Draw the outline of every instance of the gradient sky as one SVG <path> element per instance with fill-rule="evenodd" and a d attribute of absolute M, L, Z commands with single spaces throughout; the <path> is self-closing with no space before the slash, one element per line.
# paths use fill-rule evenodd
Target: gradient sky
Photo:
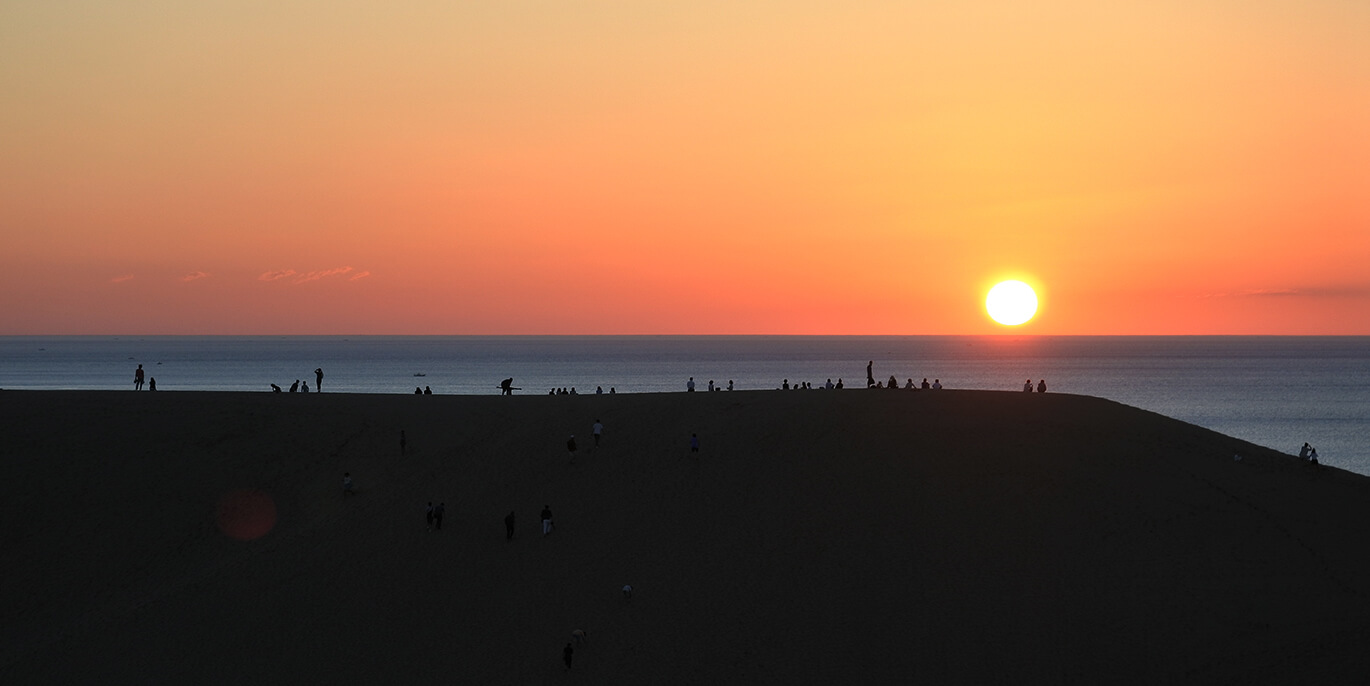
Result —
<path fill-rule="evenodd" d="M 0 334 L 980 334 L 1370 334 L 1370 3 L 1363 0 L 1048 0 L 859 2 L 771 1 L 326 2 L 5 0 L 0 15 Z M 1043 305 L 1033 322 L 1010 330 L 987 319 L 982 302 L 989 286 L 1016 277 L 1036 286 Z"/>

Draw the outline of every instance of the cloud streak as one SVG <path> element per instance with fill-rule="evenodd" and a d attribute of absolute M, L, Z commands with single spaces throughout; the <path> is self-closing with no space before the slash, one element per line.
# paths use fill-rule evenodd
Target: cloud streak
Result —
<path fill-rule="evenodd" d="M 265 272 L 258 277 L 258 281 L 270 282 L 290 277 L 296 274 L 296 271 L 292 269 L 284 270 L 269 271 Z"/>
<path fill-rule="evenodd" d="M 194 271 L 180 278 L 182 282 L 190 282 L 209 277 L 208 273 L 201 271 Z"/>
<path fill-rule="evenodd" d="M 322 279 L 327 277 L 345 274 L 351 272 L 353 268 L 349 266 L 322 270 L 313 271 L 299 275 L 293 282 L 295 284 L 305 283 Z"/>
<path fill-rule="evenodd" d="M 1362 297 L 1370 295 L 1370 285 L 1355 285 L 1351 286 L 1341 286 L 1302 288 L 1281 288 L 1251 289 L 1228 292 L 1210 293 L 1202 296 L 1206 298 L 1288 298 L 1295 297 L 1312 298 L 1335 297 Z"/>

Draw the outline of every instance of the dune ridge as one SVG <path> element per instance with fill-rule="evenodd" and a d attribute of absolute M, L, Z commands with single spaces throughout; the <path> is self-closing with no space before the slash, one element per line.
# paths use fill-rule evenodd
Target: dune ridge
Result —
<path fill-rule="evenodd" d="M 1183 681 L 1288 683 L 1365 674 L 1370 612 L 1362 587 L 1370 569 L 1370 480 L 1107 400 L 1066 394 L 845 390 L 497 397 L 179 392 L 2 392 L 5 463 L 16 487 L 3 502 L 7 578 L 1 675 L 6 683 L 183 681 L 553 683 L 1070 683 Z M 223 506 L 227 493 L 264 493 L 275 507 L 275 525 L 259 539 L 235 540 L 220 528 L 261 513 Z M 559 658 L 576 627 L 589 632 L 569 674 Z M 443 531 L 425 531 L 424 506 L 445 500 Z M 557 529 L 544 539 L 537 514 L 548 504 Z M 603 445 L 594 449 L 589 427 L 598 418 L 605 424 Z M 517 514 L 517 535 L 506 542 L 503 517 Z M 342 494 L 342 473 L 352 473 L 356 495 Z M 564 443 L 574 433 L 580 450 L 572 459 Z M 691 432 L 701 437 L 697 456 L 687 450 Z"/>

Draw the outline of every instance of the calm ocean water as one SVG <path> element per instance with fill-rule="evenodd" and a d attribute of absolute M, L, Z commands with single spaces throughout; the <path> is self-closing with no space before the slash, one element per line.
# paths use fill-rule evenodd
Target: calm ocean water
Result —
<path fill-rule="evenodd" d="M 710 380 L 741 389 L 778 389 L 784 379 L 818 385 L 841 378 L 852 388 L 864 386 L 866 361 L 873 361 L 876 379 L 939 379 L 948 388 L 1020 391 L 1024 379 L 1046 379 L 1052 391 L 1098 396 L 1157 412 L 1292 454 L 1307 440 L 1318 448 L 1322 462 L 1370 475 L 1370 337 L 985 337 L 963 336 L 866 337 L 678 336 L 540 337 L 122 337 L 0 337 L 0 389 L 132 389 L 133 369 L 141 363 L 162 391 L 207 390 L 267 391 L 271 382 L 288 388 L 296 379 L 313 383 L 315 367 L 325 370 L 324 392 L 411 393 L 419 385 L 441 394 L 496 394 L 498 381 L 511 375 L 524 394 L 564 387 L 591 394 L 597 386 L 623 393 L 683 391 L 691 375 L 702 392 Z"/>

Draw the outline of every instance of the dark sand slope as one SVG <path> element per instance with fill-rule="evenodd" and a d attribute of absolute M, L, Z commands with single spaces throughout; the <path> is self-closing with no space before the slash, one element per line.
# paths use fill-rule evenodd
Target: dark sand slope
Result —
<path fill-rule="evenodd" d="M 514 398 L 308 394 L 4 392 L 4 612 L 0 681 L 7 683 L 215 682 L 556 684 L 905 683 L 1303 682 L 1319 677 L 1345 682 L 1370 670 L 1364 647 L 1370 636 L 1370 479 L 1333 469 L 1311 470 L 1291 457 L 1108 400 L 1057 394 L 847 390 Z M 279 520 L 266 536 L 247 542 L 230 539 L 216 527 L 216 507 L 225 492 L 256 488 L 273 498 Z M 590 632 L 569 676 L 560 661 L 561 649 L 577 626 Z M 446 500 L 444 531 L 424 531 L 423 505 Z M 557 531 L 542 539 L 537 514 L 545 503 L 556 512 Z M 597 416 L 606 424 L 604 447 L 591 450 L 590 426 Z M 518 537 L 506 543 L 502 518 L 517 510 Z M 342 472 L 353 473 L 358 495 L 342 498 Z M 698 431 L 704 448 L 696 460 L 687 451 L 689 433 Z M 582 448 L 572 463 L 563 444 L 572 432 Z M 399 430 L 408 432 L 409 455 L 399 456 Z"/>

